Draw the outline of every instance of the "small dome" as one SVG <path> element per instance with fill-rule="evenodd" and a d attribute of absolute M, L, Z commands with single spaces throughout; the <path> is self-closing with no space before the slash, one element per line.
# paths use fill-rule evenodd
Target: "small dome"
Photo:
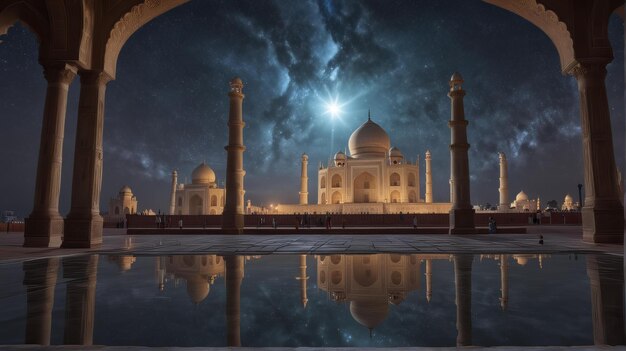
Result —
<path fill-rule="evenodd" d="M 516 196 L 515 201 L 517 202 L 521 201 L 525 201 L 530 200 L 524 191 L 520 191 Z"/>
<path fill-rule="evenodd" d="M 308 155 L 305 153 L 303 153 L 301 157 L 303 161 L 304 160 L 308 160 Z"/>
<path fill-rule="evenodd" d="M 388 302 L 385 300 L 372 300 L 370 301 L 351 301 L 350 306 L 350 311 L 353 318 L 360 324 L 371 330 L 381 323 L 386 319 L 388 312 Z"/>
<path fill-rule="evenodd" d="M 213 170 L 204 162 L 194 169 L 192 173 L 192 184 L 206 184 L 215 183 L 216 176 Z"/>
<path fill-rule="evenodd" d="M 390 148 L 389 151 L 389 155 L 392 157 L 401 157 L 403 156 L 399 148 L 395 147 Z"/>
<path fill-rule="evenodd" d="M 231 86 L 232 85 L 236 85 L 243 86 L 243 82 L 242 81 L 239 77 L 236 77 L 234 78 L 230 81 Z"/>
<path fill-rule="evenodd" d="M 132 191 L 130 187 L 126 185 L 122 187 L 119 192 L 121 194 L 131 194 L 132 196 Z"/>
<path fill-rule="evenodd" d="M 385 157 L 390 147 L 390 138 L 384 129 L 370 119 L 369 119 L 353 132 L 349 139 L 349 145 L 350 155 L 355 158 Z"/>
<path fill-rule="evenodd" d="M 334 160 L 345 160 L 346 158 L 346 156 L 344 152 L 340 151 L 338 151 L 334 156 Z"/>
<path fill-rule="evenodd" d="M 573 201 L 573 197 L 571 195 L 567 194 L 566 195 L 564 199 L 564 202 L 571 202 Z"/>
<path fill-rule="evenodd" d="M 463 79 L 460 73 L 455 71 L 450 80 L 452 82 L 463 82 Z"/>

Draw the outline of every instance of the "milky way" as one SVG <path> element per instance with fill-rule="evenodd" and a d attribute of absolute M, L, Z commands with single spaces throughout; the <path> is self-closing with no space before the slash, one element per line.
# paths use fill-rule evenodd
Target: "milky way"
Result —
<path fill-rule="evenodd" d="M 477 204 L 498 202 L 498 150 L 508 154 L 510 198 L 522 189 L 532 197 L 561 202 L 566 193 L 577 194 L 576 184 L 583 182 L 578 94 L 574 77 L 561 75 L 557 52 L 546 35 L 524 19 L 481 1 L 193 1 L 160 16 L 136 32 L 121 51 L 115 80 L 108 84 L 104 138 L 105 157 L 101 209 L 106 210 L 107 201 L 124 183 L 132 187 L 141 208 L 166 209 L 171 169 L 177 169 L 182 182 L 202 160 L 213 166 L 221 183 L 224 179 L 227 136 L 228 80 L 239 75 L 244 82 L 246 196 L 255 203 L 298 202 L 299 154 L 310 154 L 310 199 L 315 199 L 316 166 L 336 151 L 346 149 L 349 134 L 366 120 L 368 110 L 410 161 L 430 149 L 433 155 L 434 201 L 448 201 L 450 99 L 446 96 L 448 79 L 457 70 L 465 78 L 465 109 L 469 130 L 472 201 Z M 37 60 L 37 41 L 33 34 L 17 24 L 0 40 L 0 109 L 3 121 L 0 130 L 0 158 L 3 164 L 0 180 L 0 209 L 16 209 L 22 217 L 31 210 L 46 83 Z M 617 162 L 623 167 L 624 133 L 624 80 L 623 23 L 615 14 L 608 29 L 616 60 L 608 66 L 607 82 Z M 76 78 L 70 90 L 65 139 L 61 209 L 66 214 L 69 205 L 79 82 Z M 345 102 L 340 120 L 332 121 L 325 112 L 323 101 L 330 96 Z"/>

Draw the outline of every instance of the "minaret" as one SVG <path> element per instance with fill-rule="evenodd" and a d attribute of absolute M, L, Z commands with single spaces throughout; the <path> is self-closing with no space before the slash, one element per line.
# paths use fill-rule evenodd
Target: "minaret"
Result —
<path fill-rule="evenodd" d="M 426 263 L 425 273 L 426 281 L 426 294 L 427 302 L 430 302 L 432 297 L 432 260 L 427 258 Z"/>
<path fill-rule="evenodd" d="M 450 234 L 470 234 L 475 233 L 474 216 L 474 211 L 471 204 L 470 197 L 469 169 L 468 150 L 470 146 L 467 141 L 467 133 L 466 131 L 468 123 L 464 116 L 463 96 L 465 96 L 465 92 L 462 88 L 463 79 L 459 73 L 455 72 L 449 81 L 450 89 L 448 95 L 451 100 L 451 119 L 448 124 L 451 130 L 451 143 L 450 147 L 451 161 L 452 207 L 450 214 Z"/>
<path fill-rule="evenodd" d="M 308 163 L 308 156 L 304 152 L 301 157 L 301 180 L 299 196 L 299 205 L 308 205 L 308 175 L 307 171 Z"/>
<path fill-rule="evenodd" d="M 299 264 L 300 275 L 295 279 L 300 281 L 301 301 L 304 309 L 306 306 L 308 301 L 307 294 L 307 281 L 309 278 L 307 275 L 306 255 L 300 255 L 300 259 Z"/>
<path fill-rule="evenodd" d="M 427 203 L 431 203 L 433 202 L 432 191 L 432 184 L 431 161 L 431 154 L 429 150 L 427 150 L 425 156 L 425 202 Z"/>
<path fill-rule="evenodd" d="M 498 211 L 505 211 L 509 210 L 510 203 L 508 193 L 508 166 L 506 156 L 503 152 L 500 152 L 499 155 L 500 175 L 499 180 L 500 187 L 499 188 L 499 202 Z"/>
<path fill-rule="evenodd" d="M 232 231 L 239 233 L 243 230 L 244 224 L 244 215 L 245 211 L 244 204 L 244 180 L 245 172 L 243 168 L 243 153 L 245 149 L 243 142 L 243 129 L 245 125 L 242 114 L 242 104 L 244 96 L 242 92 L 243 84 L 240 78 L 233 78 L 230 83 L 230 90 L 228 94 L 230 103 L 228 124 L 229 130 L 229 143 L 225 148 L 227 151 L 226 190 L 226 199 L 223 212 L 223 218 L 222 229 Z"/>
<path fill-rule="evenodd" d="M 500 266 L 501 288 L 501 294 L 500 303 L 502 310 L 506 310 L 508 303 L 508 255 L 501 254 L 500 257 Z"/>
<path fill-rule="evenodd" d="M 172 173 L 171 193 L 170 202 L 169 214 L 172 215 L 176 214 L 175 213 L 175 205 L 177 181 L 177 172 L 175 169 Z"/>

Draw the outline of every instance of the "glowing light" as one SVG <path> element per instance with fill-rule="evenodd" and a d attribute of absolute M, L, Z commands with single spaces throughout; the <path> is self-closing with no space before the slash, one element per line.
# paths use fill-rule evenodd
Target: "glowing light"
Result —
<path fill-rule="evenodd" d="M 342 111 L 340 105 L 335 101 L 329 102 L 326 106 L 327 113 L 331 115 L 331 117 L 335 118 L 339 116 L 340 115 Z"/>

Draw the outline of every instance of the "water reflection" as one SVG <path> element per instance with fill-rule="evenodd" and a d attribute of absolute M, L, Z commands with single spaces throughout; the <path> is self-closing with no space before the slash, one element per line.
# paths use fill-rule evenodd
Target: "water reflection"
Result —
<path fill-rule="evenodd" d="M 496 308 L 507 309 L 509 302 L 509 271 L 512 265 L 526 265 L 534 261 L 542 268 L 548 256 L 530 255 L 409 254 L 373 254 L 368 255 L 334 255 L 313 257 L 315 278 L 311 284 L 340 305 L 348 305 L 351 318 L 371 332 L 389 318 L 390 309 L 403 303 L 411 293 L 421 291 L 422 275 L 425 281 L 424 291 L 427 303 L 438 297 L 437 292 L 433 295 L 433 280 L 450 280 L 452 276 L 436 275 L 433 266 L 436 261 L 451 262 L 454 273 L 454 307 L 456 311 L 456 346 L 473 346 L 472 280 L 478 278 L 472 267 L 483 260 L 496 262 L 499 270 L 499 300 L 492 300 Z M 26 318 L 24 343 L 49 345 L 51 341 L 52 314 L 59 266 L 62 270 L 65 282 L 63 344 L 92 345 L 96 307 L 96 282 L 98 266 L 98 255 L 89 255 L 28 261 L 23 263 L 23 282 L 26 292 Z M 218 297 L 225 306 L 225 345 L 230 346 L 252 345 L 256 340 L 242 340 L 241 325 L 249 316 L 241 311 L 242 286 L 246 287 L 245 268 L 248 260 L 264 261 L 262 257 L 205 255 L 187 255 L 137 259 L 131 255 L 107 256 L 107 261 L 117 264 L 120 272 L 129 272 L 142 262 L 153 262 L 157 285 L 154 289 L 164 293 L 170 288 L 175 290 L 184 282 L 189 300 L 196 305 L 205 303 L 214 285 L 224 280 L 224 293 Z M 624 275 L 623 258 L 589 254 L 586 258 L 586 269 L 589 280 L 592 313 L 593 341 L 596 345 L 624 345 Z M 291 278 L 296 280 L 299 287 L 299 301 L 304 309 L 309 301 L 309 280 L 306 255 L 296 255 L 281 260 L 293 268 Z M 438 303 L 448 303 L 441 297 Z M 269 275 L 265 279 L 276 278 Z"/>

